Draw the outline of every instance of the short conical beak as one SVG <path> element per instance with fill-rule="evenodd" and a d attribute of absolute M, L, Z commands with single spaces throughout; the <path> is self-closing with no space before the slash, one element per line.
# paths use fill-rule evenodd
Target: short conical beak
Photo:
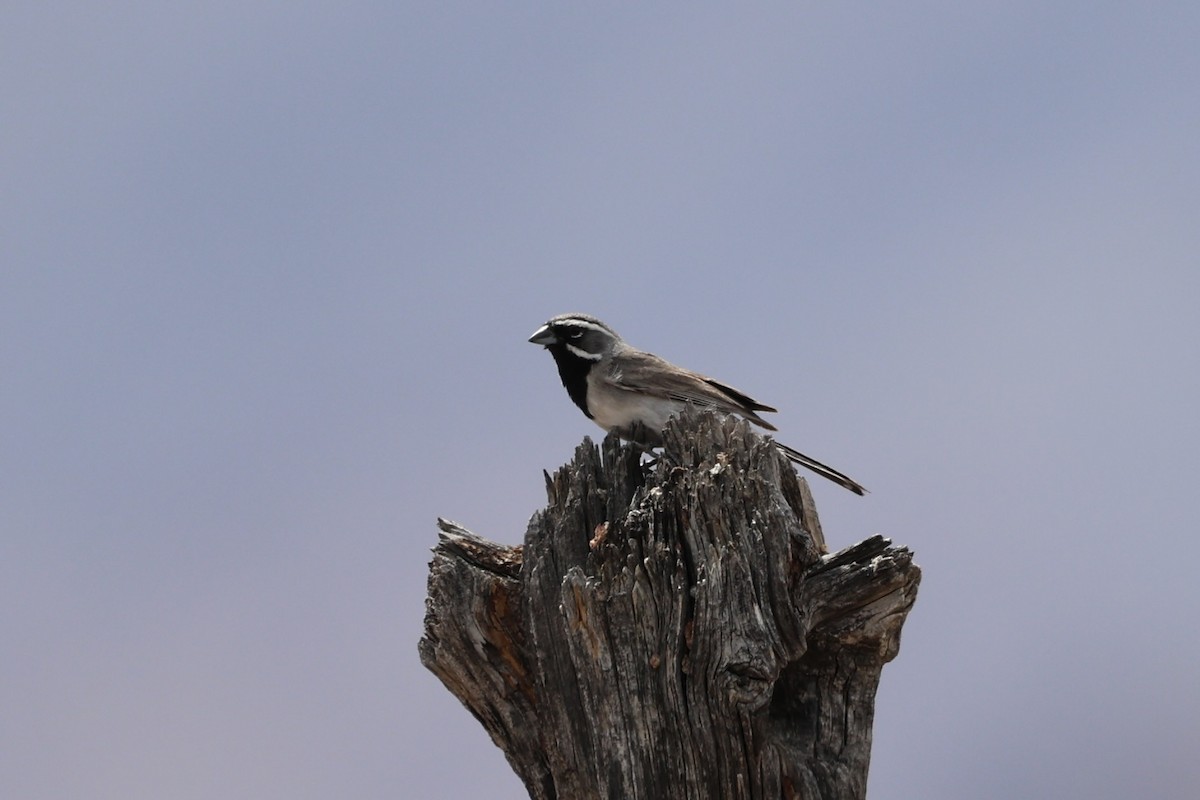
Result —
<path fill-rule="evenodd" d="M 530 343 L 548 346 L 559 340 L 548 324 L 539 328 L 528 340 Z"/>

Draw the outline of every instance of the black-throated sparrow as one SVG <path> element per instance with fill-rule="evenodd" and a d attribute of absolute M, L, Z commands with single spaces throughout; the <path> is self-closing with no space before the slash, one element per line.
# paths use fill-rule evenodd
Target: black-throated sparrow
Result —
<path fill-rule="evenodd" d="M 646 428 L 638 443 L 653 446 L 661 445 L 661 432 L 669 418 L 682 410 L 687 403 L 740 416 L 770 431 L 777 429 L 758 415 L 757 411 L 776 412 L 775 408 L 762 404 L 743 393 L 704 375 L 674 365 L 654 355 L 631 347 L 610 327 L 595 317 L 579 313 L 554 316 L 527 340 L 546 347 L 555 359 L 562 382 L 571 398 L 586 416 L 608 431 L 628 439 L 634 423 L 640 423 Z M 791 460 L 861 496 L 866 491 L 862 486 L 843 474 L 777 441 L 776 446 Z"/>

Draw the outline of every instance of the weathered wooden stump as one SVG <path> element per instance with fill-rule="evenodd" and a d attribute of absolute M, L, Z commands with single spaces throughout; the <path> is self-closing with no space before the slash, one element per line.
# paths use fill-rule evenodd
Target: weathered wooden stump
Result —
<path fill-rule="evenodd" d="M 742 421 L 691 412 L 668 426 L 660 462 L 643 468 L 640 451 L 610 436 L 599 449 L 586 439 L 572 462 L 546 478 L 549 505 L 530 520 L 523 548 L 495 545 L 444 519 L 430 570 L 425 633 L 419 645 L 421 659 L 482 723 L 537 800 L 804 798 L 835 800 L 865 797 L 875 694 L 882 667 L 898 653 L 901 626 L 915 599 L 920 573 L 909 551 L 877 535 L 828 557 L 808 485 L 776 450 Z"/>

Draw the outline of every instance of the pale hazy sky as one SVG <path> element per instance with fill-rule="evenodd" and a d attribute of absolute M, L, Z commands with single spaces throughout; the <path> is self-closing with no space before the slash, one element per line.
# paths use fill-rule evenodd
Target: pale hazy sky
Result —
<path fill-rule="evenodd" d="M 549 357 L 524 341 L 551 314 L 579 309 L 601 316 L 635 344 L 724 379 L 779 408 L 779 437 L 869 485 L 866 499 L 813 482 L 827 537 L 835 549 L 879 531 L 912 548 L 925 571 L 921 594 L 879 690 L 870 796 L 875 800 L 1194 798 L 1200 779 L 1200 597 L 1195 576 L 1200 439 L 1200 6 L 1195 3 L 626 4 L 260 3 L 153 4 L 18 4 L 0 24 L 0 694 L 0 797 L 27 800 L 524 797 L 522 788 L 480 726 L 417 661 L 427 566 L 438 514 L 511 544 L 543 501 L 541 469 L 558 467 L 592 428 L 564 395 Z"/>

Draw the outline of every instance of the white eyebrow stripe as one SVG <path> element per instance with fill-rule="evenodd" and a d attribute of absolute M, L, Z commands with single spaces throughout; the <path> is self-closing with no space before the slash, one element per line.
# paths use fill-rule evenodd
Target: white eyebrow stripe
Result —
<path fill-rule="evenodd" d="M 550 321 L 549 325 L 558 326 L 567 326 L 583 328 L 612 335 L 612 331 L 602 325 L 578 318 L 572 317 Z"/>

